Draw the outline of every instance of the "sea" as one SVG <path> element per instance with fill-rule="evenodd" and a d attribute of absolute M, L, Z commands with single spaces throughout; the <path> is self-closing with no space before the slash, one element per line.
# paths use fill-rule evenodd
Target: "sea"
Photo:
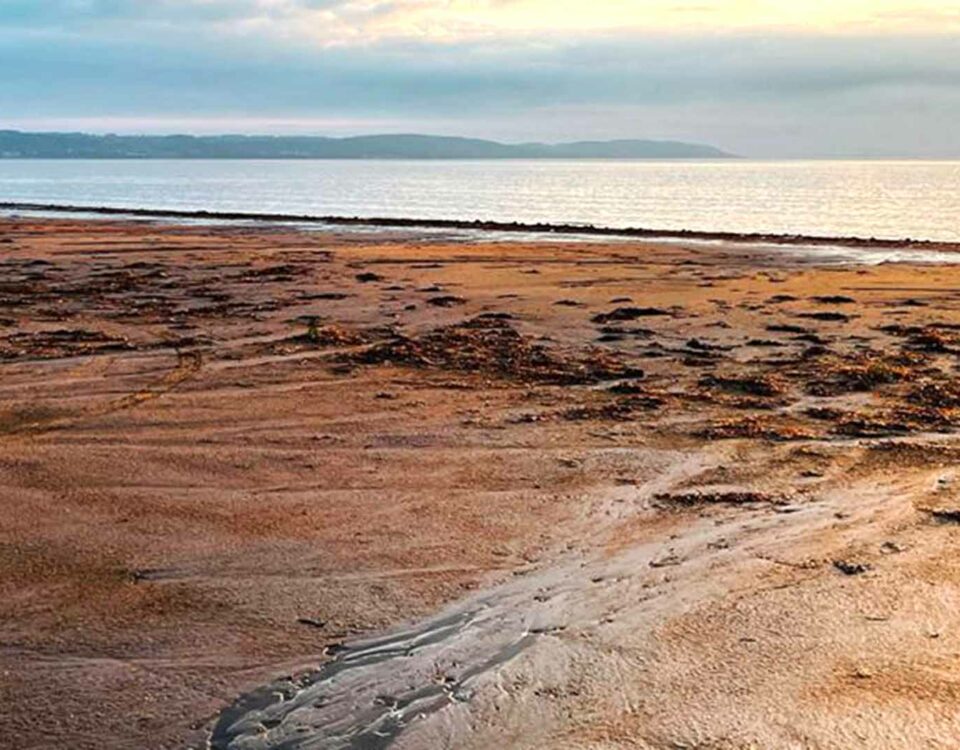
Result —
<path fill-rule="evenodd" d="M 0 160 L 0 201 L 123 208 L 357 217 L 473 220 L 715 232 L 760 233 L 960 242 L 960 161 L 626 161 L 592 160 L 546 161 L 260 160 Z"/>

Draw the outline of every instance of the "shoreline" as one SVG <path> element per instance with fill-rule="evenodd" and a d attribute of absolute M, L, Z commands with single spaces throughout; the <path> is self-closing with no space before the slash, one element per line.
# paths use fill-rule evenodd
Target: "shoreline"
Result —
<path fill-rule="evenodd" d="M 850 236 L 834 236 L 759 232 L 732 232 L 689 230 L 666 230 L 638 227 L 621 228 L 590 225 L 458 219 L 437 219 L 346 216 L 222 211 L 134 208 L 0 201 L 0 211 L 22 211 L 123 217 L 264 222 L 290 222 L 304 224 L 381 228 L 438 229 L 555 235 L 575 235 L 587 237 L 607 237 L 654 240 L 684 240 L 702 242 L 727 242 L 736 244 L 798 246 L 960 252 L 960 242 L 903 238 L 899 239 Z"/>

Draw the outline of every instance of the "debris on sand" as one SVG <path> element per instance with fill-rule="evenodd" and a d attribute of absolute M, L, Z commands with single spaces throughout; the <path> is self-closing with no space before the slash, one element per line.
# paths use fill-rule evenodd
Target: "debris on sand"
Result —
<path fill-rule="evenodd" d="M 925 381 L 916 385 L 907 393 L 906 398 L 909 402 L 925 407 L 939 409 L 952 409 L 960 407 L 960 382 L 953 380 L 943 382 Z"/>
<path fill-rule="evenodd" d="M 893 324 L 881 326 L 876 329 L 890 335 L 906 339 L 905 348 L 916 351 L 932 353 L 947 353 L 956 351 L 960 343 L 956 335 L 956 329 L 953 324 L 939 323 L 934 323 L 924 326 L 908 326 L 900 324 Z"/>
<path fill-rule="evenodd" d="M 920 511 L 927 513 L 935 520 L 941 523 L 948 524 L 960 524 L 960 509 L 956 508 L 943 508 L 939 509 L 925 508 L 921 508 Z"/>
<path fill-rule="evenodd" d="M 638 327 L 604 326 L 598 330 L 601 334 L 614 336 L 613 335 L 624 337 L 629 336 L 640 338 L 649 338 L 655 335 L 654 331 L 648 328 Z"/>
<path fill-rule="evenodd" d="M 687 341 L 685 345 L 687 349 L 689 349 L 700 352 L 712 352 L 729 351 L 734 347 L 720 345 L 702 341 L 696 338 L 692 338 Z"/>
<path fill-rule="evenodd" d="M 744 346 L 751 347 L 776 348 L 780 348 L 784 346 L 782 343 L 774 340 L 766 339 L 749 339 Z"/>
<path fill-rule="evenodd" d="M 458 371 L 534 383 L 567 384 L 584 384 L 643 377 L 642 370 L 628 366 L 610 353 L 595 352 L 582 356 L 564 354 L 553 351 L 521 334 L 506 321 L 495 318 L 478 317 L 455 324 L 434 329 L 416 338 L 398 335 L 351 357 L 351 361 L 360 364 L 389 364 Z"/>
<path fill-rule="evenodd" d="M 638 411 L 651 411 L 662 407 L 665 402 L 662 398 L 655 396 L 631 396 L 601 404 L 576 406 L 561 412 L 559 416 L 564 420 L 573 421 L 587 421 L 591 420 L 608 421 L 627 421 L 633 419 Z"/>
<path fill-rule="evenodd" d="M 808 386 L 808 391 L 811 395 L 822 396 L 831 396 L 846 393 L 872 391 L 880 386 L 904 381 L 916 376 L 914 370 L 910 365 L 915 363 L 904 357 L 890 357 L 874 353 L 866 353 L 838 362 L 820 361 L 816 363 L 821 377 Z"/>
<path fill-rule="evenodd" d="M 484 320 L 507 321 L 517 319 L 514 315 L 504 312 L 486 312 L 476 316 L 474 320 L 484 321 Z"/>
<path fill-rule="evenodd" d="M 864 563 L 845 560 L 835 560 L 833 563 L 834 568 L 845 575 L 851 576 L 858 575 L 868 572 L 871 568 L 868 564 Z"/>
<path fill-rule="evenodd" d="M 241 283 L 251 283 L 272 281 L 277 282 L 285 282 L 293 280 L 295 277 L 304 275 L 307 271 L 306 268 L 290 264 L 280 264 L 276 265 L 266 266 L 246 269 L 237 276 L 236 280 Z"/>
<path fill-rule="evenodd" d="M 908 434 L 911 430 L 909 426 L 903 422 L 876 417 L 854 416 L 847 416 L 837 423 L 833 429 L 834 434 L 857 438 L 877 438 Z"/>
<path fill-rule="evenodd" d="M 299 300 L 306 301 L 337 301 L 346 299 L 353 295 L 342 292 L 303 292 L 297 295 Z"/>
<path fill-rule="evenodd" d="M 442 295 L 427 299 L 428 304 L 439 307 L 451 307 L 465 304 L 466 300 L 461 297 L 453 295 Z"/>
<path fill-rule="evenodd" d="M 101 332 L 78 329 L 60 329 L 60 330 L 14 333 L 0 339 L 0 360 L 9 360 L 28 357 L 43 359 L 94 354 L 108 352 L 123 351 L 135 349 L 134 345 L 124 338 L 113 337 Z"/>
<path fill-rule="evenodd" d="M 355 346 L 368 343 L 369 337 L 362 332 L 348 329 L 338 325 L 332 324 L 321 325 L 315 318 L 308 322 L 308 329 L 306 333 L 287 339 L 285 343 L 292 343 L 309 344 L 317 346 Z"/>
<path fill-rule="evenodd" d="M 715 421 L 695 434 L 700 437 L 712 440 L 741 439 L 761 439 L 773 441 L 808 440 L 816 438 L 817 434 L 808 428 L 795 422 L 779 421 L 768 418 L 751 417 L 736 419 Z"/>
<path fill-rule="evenodd" d="M 725 376 L 717 376 L 711 375 L 701 378 L 699 382 L 700 386 L 725 392 L 764 397 L 773 397 L 783 395 L 786 390 L 786 385 L 782 379 L 774 375 L 766 374 L 764 375 Z"/>
<path fill-rule="evenodd" d="M 852 437 L 885 437 L 893 435 L 903 435 L 934 430 L 950 430 L 954 425 L 951 415 L 937 409 L 921 409 L 900 408 L 891 411 L 874 414 L 845 414 L 834 427 L 834 433 Z"/>
<path fill-rule="evenodd" d="M 591 321 L 600 324 L 605 324 L 609 322 L 621 322 L 632 321 L 644 317 L 669 316 L 672 312 L 660 308 L 650 307 L 634 307 L 619 307 L 607 313 L 601 313 L 594 316 Z"/>
<path fill-rule="evenodd" d="M 829 343 L 828 340 L 814 333 L 805 333 L 794 336 L 794 340 L 811 344 L 822 347 Z"/>
<path fill-rule="evenodd" d="M 662 403 L 666 400 L 665 394 L 659 391 L 654 392 L 640 383 L 632 382 L 621 382 L 608 387 L 606 391 L 612 394 L 634 396 L 642 396 L 649 399 L 655 399 Z"/>
<path fill-rule="evenodd" d="M 739 491 L 697 491 L 681 493 L 660 493 L 654 497 L 655 503 L 668 507 L 681 508 L 694 508 L 715 505 L 725 505 L 738 506 L 766 504 L 771 505 L 779 505 L 786 502 L 782 499 L 763 492 L 741 490 Z"/>
<path fill-rule="evenodd" d="M 954 337 L 948 335 L 943 331 L 932 327 L 928 327 L 913 332 L 908 336 L 907 347 L 920 351 L 935 353 L 947 353 L 954 351 L 957 343 Z"/>
<path fill-rule="evenodd" d="M 851 320 L 851 316 L 839 312 L 827 311 L 818 311 L 820 312 L 800 313 L 799 312 L 798 317 L 826 322 L 847 322 Z"/>
<path fill-rule="evenodd" d="M 836 421 L 842 418 L 844 414 L 841 410 L 829 407 L 809 407 L 803 411 L 804 415 L 812 419 L 823 421 Z"/>
<path fill-rule="evenodd" d="M 801 334 L 805 334 L 809 333 L 809 329 L 801 326 L 789 324 L 770 324 L 765 327 L 766 331 L 773 332 Z"/>
<path fill-rule="evenodd" d="M 856 300 L 848 296 L 842 295 L 824 295 L 820 296 L 815 296 L 811 298 L 817 302 L 823 304 L 852 304 L 856 302 Z"/>
<path fill-rule="evenodd" d="M 373 282 L 382 281 L 383 277 L 377 273 L 369 272 L 361 272 L 363 273 L 356 274 L 355 278 L 358 282 L 363 283 L 369 283 Z"/>

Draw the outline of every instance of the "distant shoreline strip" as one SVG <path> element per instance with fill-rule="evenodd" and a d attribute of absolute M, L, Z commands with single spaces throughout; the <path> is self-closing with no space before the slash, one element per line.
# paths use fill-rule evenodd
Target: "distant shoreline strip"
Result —
<path fill-rule="evenodd" d="M 0 201 L 0 210 L 78 213 L 123 217 L 266 222 L 286 222 L 329 225 L 392 228 L 464 230 L 516 233 L 530 233 L 647 239 L 711 241 L 752 244 L 827 246 L 850 248 L 922 249 L 960 252 L 960 242 L 908 239 L 892 239 L 791 234 L 719 232 L 688 230 L 663 230 L 633 227 L 619 228 L 590 225 L 511 222 L 502 221 L 299 215 L 294 214 L 193 210 L 130 208 Z"/>

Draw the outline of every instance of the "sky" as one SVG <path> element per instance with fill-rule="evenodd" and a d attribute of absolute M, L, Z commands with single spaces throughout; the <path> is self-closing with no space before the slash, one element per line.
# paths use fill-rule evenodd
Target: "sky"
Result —
<path fill-rule="evenodd" d="M 494 138 L 503 141 L 656 138 L 705 142 L 751 158 L 901 157 L 960 158 L 960 6 L 956 0 L 519 0 L 0 0 L 0 128 L 131 133 L 257 133 L 339 135 L 390 132 L 414 132 Z"/>

